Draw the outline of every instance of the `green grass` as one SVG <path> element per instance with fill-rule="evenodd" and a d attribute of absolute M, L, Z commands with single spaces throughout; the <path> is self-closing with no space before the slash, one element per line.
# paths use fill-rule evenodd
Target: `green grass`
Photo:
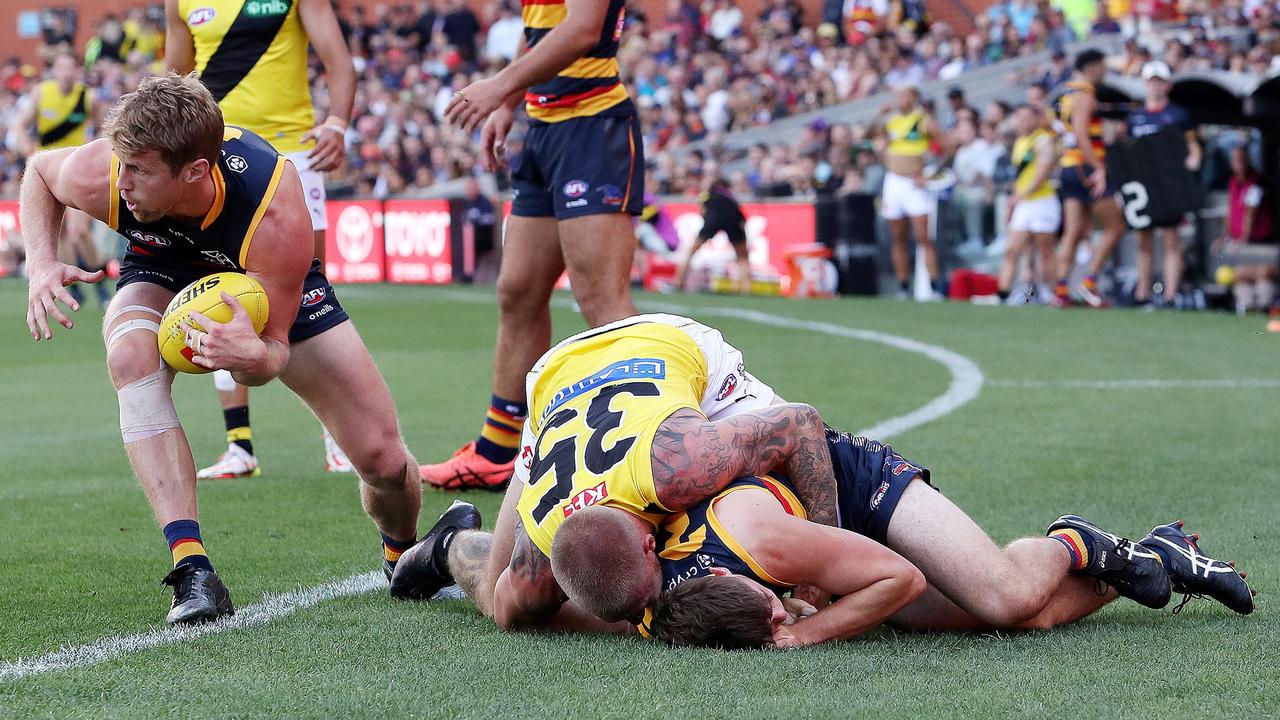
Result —
<path fill-rule="evenodd" d="M 1013 636 L 875 634 L 863 641 L 787 653 L 675 652 L 632 639 L 514 635 L 500 632 L 466 603 L 404 604 L 375 592 L 325 603 L 274 622 L 146 651 L 89 668 L 41 675 L 0 686 L 0 717 L 727 717 L 1154 717 L 1260 717 L 1280 714 L 1280 622 L 1268 607 L 1280 570 L 1274 551 L 1280 538 L 1280 388 L 1069 389 L 988 384 L 974 401 L 942 419 L 891 439 L 908 458 L 931 467 L 939 486 L 1001 542 L 1036 532 L 1060 513 L 1077 512 L 1126 535 L 1181 516 L 1204 535 L 1206 549 L 1238 560 L 1260 592 L 1258 612 L 1246 619 L 1203 601 L 1174 616 L 1122 601 L 1069 629 Z M 78 328 L 32 344 L 23 327 L 24 286 L 0 282 L 0 662 L 154 628 L 168 605 L 158 580 L 167 570 L 167 552 L 119 444 L 115 400 L 103 366 L 96 308 L 80 312 Z M 1070 312 L 847 300 L 824 302 L 688 298 L 692 309 L 727 305 L 897 334 L 947 347 L 976 361 L 988 380 L 1066 380 L 1251 378 L 1280 379 L 1280 338 L 1259 333 L 1261 322 L 1219 315 Z M 201 485 L 201 519 L 209 550 L 241 607 L 274 593 L 368 572 L 377 565 L 377 534 L 359 509 L 355 479 L 323 473 L 319 426 L 294 397 L 277 383 L 254 394 L 253 421 L 264 477 Z M 487 398 L 496 312 L 485 290 L 431 290 L 387 286 L 340 290 L 393 390 L 408 445 L 421 460 L 441 459 L 477 430 Z M 875 344 L 706 316 L 746 353 L 749 367 L 787 397 L 814 402 L 833 425 L 854 430 L 911 410 L 947 389 L 947 370 L 923 357 Z M 198 461 L 213 458 L 222 443 L 221 419 L 207 378 L 182 377 L 174 392 Z M 556 336 L 575 332 L 582 322 L 562 307 L 556 310 Z M 449 503 L 449 494 L 426 494 L 423 526 Z M 473 498 L 491 520 L 499 497 Z"/>

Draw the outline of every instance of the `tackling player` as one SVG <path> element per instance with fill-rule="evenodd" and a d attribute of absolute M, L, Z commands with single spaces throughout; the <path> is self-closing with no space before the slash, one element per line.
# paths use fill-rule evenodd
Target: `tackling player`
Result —
<path fill-rule="evenodd" d="M 469 132 L 484 124 L 480 139 L 483 166 L 492 171 L 505 164 L 505 141 L 519 103 L 524 101 L 530 124 L 518 162 L 512 171 L 513 200 L 496 288 L 500 312 L 490 405 L 479 438 L 463 446 L 449 461 L 420 468 L 424 482 L 440 488 L 500 488 L 510 479 L 529 400 L 524 391 L 524 376 L 551 344 L 550 294 L 565 269 L 586 324 L 593 327 L 635 315 L 629 281 L 635 243 L 631 217 L 643 211 L 644 160 L 637 112 L 619 75 L 617 53 L 625 17 L 624 0 L 538 0 L 522 3 L 527 51 L 495 75 L 457 91 L 447 109 L 447 120 Z"/>
<path fill-rule="evenodd" d="M 1064 149 L 1060 160 L 1059 193 L 1062 198 L 1064 222 L 1058 253 L 1058 277 L 1054 290 L 1054 304 L 1061 307 L 1072 305 L 1068 279 L 1075 265 L 1077 246 L 1091 232 L 1089 210 L 1103 226 L 1102 240 L 1095 248 L 1088 272 L 1078 291 L 1088 304 L 1098 307 L 1105 303 L 1097 291 L 1097 277 L 1110 257 L 1126 228 L 1114 187 L 1108 182 L 1104 161 L 1105 153 L 1103 119 L 1098 115 L 1097 88 L 1106 74 L 1105 55 L 1096 49 L 1087 49 L 1078 54 L 1075 63 L 1077 78 L 1066 83 L 1069 91 L 1056 101 Z"/>
<path fill-rule="evenodd" d="M 1204 556 L 1180 522 L 1159 526 L 1137 543 L 1110 534 L 1076 516 L 1063 516 L 1050 525 L 1048 537 L 1019 539 L 1001 550 L 969 517 L 929 485 L 929 471 L 907 462 L 886 445 L 828 430 L 838 483 L 842 530 L 807 523 L 803 506 L 782 478 L 744 478 L 712 499 L 664 523 L 659 552 L 666 592 L 640 630 L 672 644 L 726 647 L 799 646 L 852 637 L 888 619 L 894 625 L 921 630 L 1036 629 L 1074 622 L 1122 595 L 1154 609 L 1166 606 L 1172 592 L 1212 596 L 1240 614 L 1254 609 L 1253 592 L 1233 566 Z M 846 598 L 789 625 L 777 597 L 803 581 Z M 1095 592 L 1095 581 L 1111 586 Z"/>
<path fill-rule="evenodd" d="M 44 152 L 32 158 L 21 189 L 21 217 L 29 266 L 28 326 L 35 340 L 52 339 L 49 317 L 70 330 L 72 322 L 57 303 L 79 309 L 64 288 L 74 282 L 98 282 L 104 277 L 57 262 L 54 249 L 64 209 L 71 206 L 107 223 L 129 241 L 116 294 L 103 322 L 107 366 L 120 403 L 120 424 L 124 446 L 172 552 L 174 567 L 164 580 L 175 592 L 168 623 L 206 621 L 234 612 L 228 592 L 209 561 L 197 519 L 195 466 L 171 396 L 173 373 L 159 357 L 157 333 L 163 312 L 178 290 L 207 274 L 220 271 L 242 272 L 260 281 L 267 293 L 272 313 L 259 337 L 243 307 L 227 294 L 221 296 L 235 314 L 225 325 L 192 315 L 204 330 L 188 327 L 185 340 L 201 367 L 229 370 L 242 385 L 260 385 L 278 377 L 305 401 L 348 453 L 361 479 L 361 502 L 383 535 L 384 569 L 389 576 L 400 553 L 412 546 L 422 493 L 415 465 L 400 436 L 394 406 L 382 377 L 315 259 L 301 182 L 293 165 L 255 134 L 225 124 L 213 96 L 194 76 L 149 77 L 111 109 L 104 126 L 104 138 L 78 148 Z"/>
<path fill-rule="evenodd" d="M 356 81 L 353 63 L 329 0 L 300 0 L 285 2 L 246 2 L 242 0 L 166 0 L 167 35 L 165 45 L 166 67 L 182 75 L 195 70 L 219 103 L 226 123 L 245 128 L 267 140 L 294 165 L 302 183 L 313 232 L 314 256 L 324 263 L 326 219 L 324 173 L 337 168 L 344 157 L 344 137 L 354 100 Z M 227 432 L 227 450 L 210 466 L 197 472 L 199 478 L 231 478 L 258 475 L 261 471 L 253 447 L 247 388 L 234 382 L 229 373 L 219 371 L 214 374 Z M 322 124 L 316 125 L 308 77 L 308 45 L 314 48 L 323 65 L 329 97 L 329 115 Z M 350 472 L 353 466 L 325 429 L 326 467 L 329 471 Z"/>
<path fill-rule="evenodd" d="M 657 598 L 661 583 L 657 565 L 644 560 L 655 546 L 654 529 L 664 516 L 706 499 L 751 468 L 785 468 L 816 523 L 836 524 L 835 484 L 821 420 L 812 406 L 780 403 L 772 389 L 746 372 L 740 352 L 725 342 L 719 332 L 689 319 L 665 315 L 640 315 L 568 338 L 542 357 L 527 377 L 532 412 L 525 424 L 521 458 L 492 535 L 476 531 L 480 521 L 470 504 L 452 508 L 420 543 L 403 557 L 392 580 L 392 593 L 426 598 L 453 580 L 502 627 L 599 627 L 599 618 L 609 622 L 635 618 Z"/>

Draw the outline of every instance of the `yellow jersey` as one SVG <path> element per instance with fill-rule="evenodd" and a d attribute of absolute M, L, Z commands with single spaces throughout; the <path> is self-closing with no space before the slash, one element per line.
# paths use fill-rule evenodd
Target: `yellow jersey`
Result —
<path fill-rule="evenodd" d="M 1058 119 L 1062 126 L 1062 141 L 1064 149 L 1060 163 L 1061 167 L 1068 168 L 1084 165 L 1084 157 L 1078 146 L 1072 123 L 1072 115 L 1075 102 L 1084 95 L 1096 96 L 1095 88 L 1087 82 L 1079 80 L 1073 80 L 1066 83 L 1069 91 L 1058 98 L 1055 103 Z M 1100 160 L 1105 157 L 1105 150 L 1103 120 L 1095 113 L 1088 123 L 1088 135 L 1095 152 Z"/>
<path fill-rule="evenodd" d="M 525 530 L 536 545 L 550 558 L 553 537 L 561 523 L 574 512 L 593 505 L 619 508 L 656 525 L 671 512 L 658 501 L 652 473 L 652 440 L 659 426 L 674 412 L 687 408 L 697 412 L 707 387 L 707 361 L 696 343 L 682 329 L 653 322 L 642 322 L 583 334 L 552 350 L 534 371 L 538 373 L 529 394 L 530 411 L 526 433 L 532 438 L 528 477 L 517 505 Z"/>
<path fill-rule="evenodd" d="M 1036 148 L 1043 138 L 1052 144 L 1052 134 L 1041 127 L 1029 134 L 1017 138 L 1012 148 L 1011 158 L 1017 173 L 1015 189 L 1024 199 L 1031 200 L 1050 196 L 1055 193 L 1047 178 L 1032 189 L 1031 184 L 1040 160 Z"/>
<path fill-rule="evenodd" d="M 608 0 L 608 6 L 597 44 L 550 80 L 531 87 L 525 96 L 527 114 L 533 121 L 558 122 L 578 117 L 597 116 L 622 116 L 634 114 L 635 110 L 625 86 L 621 81 L 617 54 L 625 20 L 625 0 Z M 564 0 L 521 0 L 526 46 L 531 49 L 567 17 L 567 9 Z"/>
<path fill-rule="evenodd" d="M 298 0 L 179 0 L 179 10 L 194 40 L 196 70 L 221 107 L 226 124 L 245 127 L 268 141 L 282 154 L 305 150 L 300 137 L 316 124 L 310 93 L 307 68 L 308 39 L 298 13 Z"/>
<path fill-rule="evenodd" d="M 37 128 L 39 149 L 44 150 L 80 146 L 88 141 L 88 123 L 91 116 L 91 96 L 86 86 L 77 80 L 69 93 L 63 94 L 54 80 L 47 80 L 38 85 Z"/>
<path fill-rule="evenodd" d="M 896 114 L 890 117 L 884 126 L 889 139 L 888 152 L 895 155 L 914 157 L 923 157 L 930 148 L 930 138 L 925 127 L 926 120 L 922 110 L 917 109 L 907 114 Z"/>

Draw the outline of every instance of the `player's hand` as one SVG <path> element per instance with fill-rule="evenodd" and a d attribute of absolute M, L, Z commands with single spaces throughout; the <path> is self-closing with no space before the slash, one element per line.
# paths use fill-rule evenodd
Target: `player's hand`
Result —
<path fill-rule="evenodd" d="M 1096 199 L 1102 197 L 1107 186 L 1105 169 L 1097 169 L 1088 177 L 1088 183 L 1090 187 L 1091 196 Z"/>
<path fill-rule="evenodd" d="M 781 600 L 783 606 L 787 613 L 788 619 L 782 624 L 787 625 L 791 625 L 798 621 L 813 615 L 818 612 L 816 608 L 804 600 L 792 597 L 788 597 Z"/>
<path fill-rule="evenodd" d="M 445 111 L 445 121 L 469 132 L 473 131 L 504 103 L 510 92 L 502 87 L 498 75 L 474 83 L 455 93 Z"/>
<path fill-rule="evenodd" d="M 480 142 L 482 152 L 480 163 L 483 169 L 489 172 L 496 172 L 507 167 L 506 152 L 506 139 L 514 122 L 514 110 L 504 104 L 489 115 L 482 128 Z"/>
<path fill-rule="evenodd" d="M 809 644 L 803 637 L 803 627 L 800 625 L 778 625 L 773 628 L 772 636 L 776 649 L 788 649 L 802 647 Z"/>
<path fill-rule="evenodd" d="M 1005 222 L 1007 225 L 1011 220 L 1015 209 L 1018 203 L 1022 201 L 1021 193 L 1015 193 L 1011 195 L 1007 204 Z"/>
<path fill-rule="evenodd" d="M 830 600 L 830 594 L 813 585 L 807 584 L 800 584 L 791 592 L 791 599 L 801 601 L 815 608 L 815 612 L 829 604 Z"/>
<path fill-rule="evenodd" d="M 240 302 L 226 292 L 221 292 L 221 300 L 232 309 L 232 319 L 226 323 L 219 323 L 198 312 L 191 312 L 188 320 L 180 325 L 185 334 L 185 342 L 195 353 L 191 360 L 194 364 L 213 370 L 254 371 L 266 356 L 266 346 L 257 333 L 247 312 Z"/>
<path fill-rule="evenodd" d="M 912 178 L 914 184 L 917 188 L 926 189 L 928 180 L 924 174 L 921 173 Z"/>
<path fill-rule="evenodd" d="M 51 315 L 57 323 L 68 329 L 73 328 L 73 322 L 56 303 L 60 302 L 72 311 L 79 311 L 79 305 L 65 288 L 74 282 L 96 283 L 106 275 L 104 271 L 90 272 L 55 261 L 47 265 L 30 268 L 27 325 L 34 340 L 51 340 L 52 336 L 48 320 Z"/>
<path fill-rule="evenodd" d="M 319 172 L 328 172 L 334 170 L 340 165 L 345 153 L 345 132 L 335 124 L 326 119 L 325 124 L 319 125 L 303 134 L 301 139 L 303 143 L 314 141 L 315 145 L 308 153 L 307 157 L 309 162 L 310 169 Z"/>

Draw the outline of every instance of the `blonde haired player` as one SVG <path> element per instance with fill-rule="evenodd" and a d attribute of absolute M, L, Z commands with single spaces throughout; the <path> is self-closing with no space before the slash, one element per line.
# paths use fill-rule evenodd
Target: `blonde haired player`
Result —
<path fill-rule="evenodd" d="M 168 623 L 204 622 L 234 612 L 230 596 L 207 557 L 197 517 L 195 464 L 171 396 L 173 373 L 160 359 L 157 334 L 162 313 L 178 291 L 211 272 L 243 272 L 261 283 L 269 299 L 270 315 L 260 337 L 243 307 L 228 294 L 221 297 L 233 310 L 233 320 L 221 325 L 193 315 L 202 329 L 186 328 L 186 342 L 201 367 L 230 371 L 239 383 L 258 386 L 278 377 L 312 409 L 351 458 L 361 481 L 362 504 L 383 536 L 384 569 L 389 576 L 400 553 L 413 544 L 421 496 L 417 467 L 400 437 L 394 405 L 380 373 L 313 256 L 310 224 L 297 170 L 260 137 L 224 123 L 212 95 L 196 78 L 171 75 L 147 78 L 113 107 L 104 125 L 104 137 L 81 147 L 43 152 L 32 158 L 21 189 L 21 218 L 29 268 L 28 328 L 36 340 L 52 338 L 49 317 L 70 330 L 72 321 L 57 303 L 79 309 L 65 288 L 73 282 L 99 282 L 103 276 L 57 262 L 55 251 L 57 229 L 68 206 L 105 222 L 129 240 L 116 295 L 103 322 L 107 367 L 119 398 L 121 431 L 125 449 L 171 549 L 174 569 L 163 579 L 175 592 Z"/>
<path fill-rule="evenodd" d="M 166 0 L 167 35 L 165 46 L 165 65 L 180 74 L 196 70 L 219 104 L 227 123 L 244 127 L 264 138 L 293 163 L 301 180 L 313 230 L 314 256 L 324 263 L 326 218 L 323 173 L 337 168 L 344 156 L 344 137 L 354 101 L 356 73 L 329 0 Z M 232 478 L 260 474 L 259 463 L 253 451 L 247 388 L 236 384 L 228 373 L 218 372 L 214 376 L 226 423 L 228 447 L 216 463 L 198 472 L 200 478 Z M 329 95 L 329 114 L 323 123 L 316 125 L 307 72 L 308 45 L 314 48 L 324 67 Z M 331 471 L 351 471 L 351 465 L 326 429 L 326 467 Z"/>

